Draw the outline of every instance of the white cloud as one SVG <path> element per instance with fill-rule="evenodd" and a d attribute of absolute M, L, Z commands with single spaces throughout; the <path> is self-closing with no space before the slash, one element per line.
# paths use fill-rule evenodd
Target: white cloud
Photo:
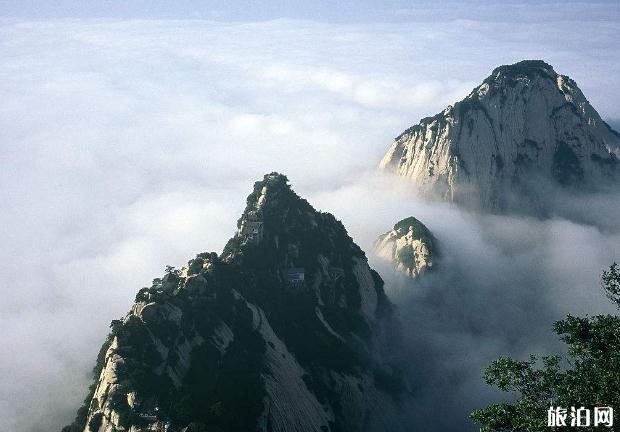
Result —
<path fill-rule="evenodd" d="M 87 375 L 110 321 L 126 312 L 136 291 L 159 275 L 166 264 L 181 265 L 196 252 L 221 249 L 233 231 L 253 181 L 274 169 L 288 174 L 297 191 L 343 220 L 366 248 L 372 237 L 402 216 L 435 214 L 435 208 L 386 193 L 394 186 L 362 185 L 393 137 L 425 115 L 432 115 L 464 95 L 497 65 L 528 57 L 544 57 L 575 78 L 604 116 L 620 117 L 616 102 L 620 95 L 618 53 L 617 22 L 602 27 L 578 23 L 588 38 L 575 36 L 576 21 L 563 21 L 548 28 L 545 23 L 496 23 L 416 22 L 393 25 L 338 25 L 286 20 L 252 24 L 199 21 L 74 21 L 3 22 L 0 28 L 0 144 L 1 253 L 0 345 L 5 347 L 0 356 L 0 431 L 47 431 L 69 421 L 86 390 Z M 618 251 L 607 246 L 588 250 L 596 257 L 592 269 Z M 565 269 L 561 259 L 549 268 Z M 438 219 L 437 229 L 450 229 Z M 472 241 L 485 242 L 473 232 Z"/>

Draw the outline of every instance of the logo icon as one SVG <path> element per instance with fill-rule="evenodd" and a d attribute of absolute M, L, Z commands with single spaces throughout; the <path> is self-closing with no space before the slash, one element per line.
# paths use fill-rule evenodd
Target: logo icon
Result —
<path fill-rule="evenodd" d="M 582 406 L 578 408 L 575 407 L 565 408 L 558 406 L 551 406 L 547 412 L 547 427 L 588 427 L 592 426 L 597 427 L 613 427 L 614 421 L 614 412 L 612 407 L 595 407 L 591 409 Z"/>

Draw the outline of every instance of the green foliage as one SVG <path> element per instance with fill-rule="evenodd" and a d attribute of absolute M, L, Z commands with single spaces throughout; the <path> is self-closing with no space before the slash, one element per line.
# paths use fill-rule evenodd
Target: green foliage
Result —
<path fill-rule="evenodd" d="M 135 303 L 144 302 L 148 302 L 148 297 L 150 288 L 144 287 L 140 289 L 136 295 L 135 299 Z"/>
<path fill-rule="evenodd" d="M 113 410 L 118 414 L 119 418 L 119 425 L 126 426 L 130 426 L 131 416 L 131 409 L 127 401 L 127 389 L 120 385 L 115 391 L 111 393 L 110 398 L 110 405 Z"/>
<path fill-rule="evenodd" d="M 602 277 L 602 282 L 604 290 L 609 299 L 613 302 L 620 308 L 620 270 L 618 264 L 614 263 L 608 270 L 603 272 Z"/>
<path fill-rule="evenodd" d="M 171 274 L 178 276 L 180 275 L 180 269 L 176 269 L 174 266 L 166 265 L 165 272 L 166 275 Z"/>
<path fill-rule="evenodd" d="M 532 432 L 549 430 L 547 423 L 547 411 L 550 406 L 576 407 L 610 406 L 615 408 L 620 407 L 620 317 L 616 315 L 602 315 L 591 317 L 568 317 L 555 323 L 554 330 L 569 347 L 566 357 L 559 356 L 543 357 L 540 361 L 532 355 L 528 362 L 505 358 L 496 359 L 486 370 L 484 376 L 487 383 L 500 389 L 517 395 L 517 402 L 493 405 L 473 412 L 470 417 L 480 424 L 483 432 L 525 431 Z M 602 286 L 609 298 L 620 307 L 620 273 L 615 262 L 602 276 Z M 595 430 L 585 428 L 579 430 Z"/>
<path fill-rule="evenodd" d="M 542 60 L 525 60 L 511 65 L 503 65 L 494 69 L 490 76 L 485 79 L 483 83 L 494 84 L 499 84 L 503 83 L 512 87 L 516 86 L 521 82 L 520 78 L 527 78 L 531 80 L 538 77 L 548 79 L 552 78 L 548 71 L 552 71 L 553 70 L 551 66 Z"/>

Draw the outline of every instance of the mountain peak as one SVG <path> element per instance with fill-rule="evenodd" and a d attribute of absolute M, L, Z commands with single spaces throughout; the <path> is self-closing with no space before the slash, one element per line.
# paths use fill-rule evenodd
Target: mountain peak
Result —
<path fill-rule="evenodd" d="M 292 190 L 286 176 L 277 172 L 274 172 L 264 175 L 263 179 L 254 183 L 253 189 L 252 193 L 248 196 L 246 209 L 244 215 L 249 212 L 262 210 L 266 206 L 268 207 L 274 204 L 277 204 L 277 198 L 283 196 L 291 198 L 295 197 L 299 198 Z"/>
<path fill-rule="evenodd" d="M 422 232 L 426 232 L 430 233 L 424 224 L 416 218 L 412 216 L 410 216 L 396 223 L 393 228 L 394 231 L 400 231 L 404 229 L 407 230 L 411 228 L 415 229 L 417 231 Z"/>
<path fill-rule="evenodd" d="M 272 172 L 264 175 L 263 180 L 256 182 L 254 187 L 255 189 L 260 186 L 266 188 L 270 190 L 279 191 L 284 191 L 284 190 L 292 192 L 291 185 L 290 187 L 289 181 L 286 175 L 276 172 Z"/>
<path fill-rule="evenodd" d="M 542 60 L 524 60 L 513 64 L 496 67 L 489 76 L 485 79 L 481 85 L 510 86 L 514 87 L 520 81 L 525 81 L 530 82 L 540 78 L 552 85 L 557 84 L 557 80 L 559 76 L 551 65 Z M 569 81 L 568 77 L 564 77 L 564 81 Z"/>
<path fill-rule="evenodd" d="M 380 163 L 381 168 L 412 179 L 417 192 L 421 195 L 460 203 L 470 207 L 493 211 L 513 210 L 544 215 L 554 211 L 552 202 L 544 197 L 545 191 L 556 188 L 569 188 L 582 191 L 601 190 L 618 178 L 618 162 L 616 154 L 620 148 L 620 136 L 607 125 L 587 100 L 574 81 L 567 76 L 556 73 L 552 66 L 541 60 L 525 60 L 514 64 L 500 66 L 465 98 L 434 116 L 425 118 L 399 135 Z"/>
<path fill-rule="evenodd" d="M 274 430 L 332 431 L 369 429 L 386 432 L 403 430 L 395 401 L 407 389 L 387 356 L 394 348 L 396 329 L 391 304 L 385 295 L 380 275 L 370 268 L 364 254 L 333 215 L 319 212 L 292 190 L 285 175 L 271 172 L 255 184 L 236 232 L 219 258 L 215 253 L 201 253 L 180 271 L 168 267 L 165 276 L 139 291 L 135 303 L 125 318 L 113 322 L 112 332 L 101 350 L 90 392 L 74 423 L 64 432 L 97 432 L 166 430 L 172 432 L 213 430 L 266 432 Z"/>
<path fill-rule="evenodd" d="M 405 272 L 408 276 L 415 278 L 425 273 L 433 270 L 439 257 L 439 252 L 438 241 L 428 228 L 420 221 L 414 217 L 408 217 L 396 223 L 391 231 L 389 231 L 380 236 L 375 243 L 375 251 L 376 255 L 392 262 L 394 266 L 397 270 Z"/>
<path fill-rule="evenodd" d="M 506 75 L 526 75 L 533 72 L 555 73 L 553 67 L 549 64 L 542 60 L 524 60 L 508 65 L 502 65 L 495 68 L 490 76 L 496 76 L 501 74 Z"/>

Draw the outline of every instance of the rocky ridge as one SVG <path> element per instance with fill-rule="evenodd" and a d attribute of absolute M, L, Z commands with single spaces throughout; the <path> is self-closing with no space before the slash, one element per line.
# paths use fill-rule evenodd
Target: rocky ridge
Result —
<path fill-rule="evenodd" d="M 411 180 L 417 192 L 423 196 L 461 203 L 471 207 L 492 211 L 521 210 L 531 206 L 538 212 L 548 211 L 546 198 L 554 188 L 587 191 L 604 189 L 617 180 L 619 167 L 616 155 L 620 147 L 620 135 L 604 122 L 582 93 L 575 82 L 567 76 L 556 73 L 551 65 L 539 60 L 527 60 L 511 65 L 500 66 L 464 99 L 434 116 L 423 119 L 397 137 L 380 163 L 380 168 Z"/>
<path fill-rule="evenodd" d="M 407 387 L 390 359 L 397 343 L 398 326 L 379 275 L 368 266 L 365 255 L 331 214 L 318 212 L 290 189 L 285 176 L 273 173 L 256 183 L 238 225 L 239 229 L 220 256 L 214 253 L 201 253 L 180 271 L 169 267 L 162 279 L 155 279 L 151 287 L 141 289 L 128 315 L 111 323 L 112 331 L 99 353 L 93 385 L 73 424 L 64 428 L 63 432 L 178 431 L 302 431 L 404 431 L 399 421 L 399 400 L 408 397 Z"/>
<path fill-rule="evenodd" d="M 415 278 L 428 272 L 433 271 L 436 267 L 439 256 L 439 250 L 438 241 L 426 226 L 416 218 L 409 217 L 400 221 L 394 225 L 393 229 L 380 236 L 375 244 L 375 254 L 393 263 L 396 269 L 405 273 L 410 277 Z"/>

